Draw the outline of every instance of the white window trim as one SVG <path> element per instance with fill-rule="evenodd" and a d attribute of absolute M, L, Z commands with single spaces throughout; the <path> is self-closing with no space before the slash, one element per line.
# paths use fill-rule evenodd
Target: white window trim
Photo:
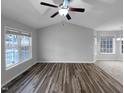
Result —
<path fill-rule="evenodd" d="M 6 52 L 5 51 L 6 51 L 6 43 L 5 43 L 5 40 L 6 40 L 6 32 L 7 30 L 10 30 L 14 32 L 17 32 L 18 31 L 23 33 L 30 33 L 31 34 L 31 40 L 30 40 L 30 50 L 31 50 L 31 56 L 23 61 L 20 61 L 20 58 L 19 58 L 19 62 L 14 64 L 13 65 L 9 66 L 8 67 L 6 66 L 6 60 L 5 60 L 5 70 L 8 70 L 16 66 L 20 65 L 20 64 L 27 62 L 32 59 L 32 33 L 31 32 L 26 32 L 27 31 L 21 30 L 16 28 L 13 28 L 8 26 L 4 26 L 4 36 L 5 38 L 4 38 L 4 45 L 5 45 L 5 47 L 4 47 L 4 55 L 5 56 L 4 59 L 6 59 L 6 54 L 5 54 Z M 19 47 L 18 47 L 19 48 Z M 19 50 L 20 50 L 20 49 Z M 20 53 L 19 53 L 20 54 Z"/>

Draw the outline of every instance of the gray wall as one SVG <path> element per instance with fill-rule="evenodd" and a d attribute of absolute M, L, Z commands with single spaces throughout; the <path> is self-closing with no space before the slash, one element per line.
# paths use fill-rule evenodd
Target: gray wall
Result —
<path fill-rule="evenodd" d="M 36 47 L 37 43 L 37 38 L 36 34 L 37 35 L 36 31 L 31 28 L 21 24 L 11 19 L 7 18 L 3 16 L 1 18 L 2 23 L 1 24 L 1 82 L 2 86 L 17 76 L 25 70 L 31 66 L 36 63 L 37 57 L 37 45 Z M 5 54 L 4 56 L 5 52 L 4 54 L 5 50 L 4 52 L 5 48 L 4 39 L 5 39 L 4 35 L 5 31 L 4 30 L 4 26 L 8 26 L 14 28 L 16 28 L 21 30 L 28 31 L 32 32 L 32 54 L 33 52 L 32 57 L 33 55 L 32 59 L 26 62 L 20 64 L 8 70 L 6 70 L 5 65 Z"/>
<path fill-rule="evenodd" d="M 38 61 L 45 62 L 66 62 L 70 63 L 77 62 L 81 63 L 88 62 L 93 62 L 94 59 L 93 58 L 94 44 L 93 33 L 92 29 L 90 29 L 74 25 L 69 23 L 62 22 L 58 24 L 57 24 L 44 28 L 39 31 L 38 32 Z"/>
<path fill-rule="evenodd" d="M 1 82 L 3 86 L 5 84 L 17 76 L 24 71 L 37 62 L 37 60 L 43 62 L 66 62 L 70 63 L 77 62 L 81 63 L 94 62 L 94 31 L 91 29 L 86 28 L 67 23 L 64 22 L 47 27 L 44 28 L 38 31 L 36 31 L 32 28 L 24 25 L 11 19 L 7 18 L 2 16 L 1 21 L 2 19 L 1 28 L 1 70 Z M 33 58 L 30 60 L 26 62 L 20 64 L 8 70 L 5 69 L 5 55 L 4 51 L 5 47 L 4 40 L 5 37 L 4 36 L 5 31 L 4 30 L 4 26 L 8 26 L 14 28 L 15 28 L 26 31 L 32 32 L 32 53 Z M 107 56 L 109 55 L 101 55 L 97 56 L 97 59 L 102 59 L 104 60 L 109 58 L 110 59 L 116 60 L 117 59 L 122 59 L 122 55 L 120 56 L 119 52 L 120 54 L 119 46 L 116 46 L 116 47 L 118 54 Z M 116 42 L 119 43 L 119 41 Z"/>

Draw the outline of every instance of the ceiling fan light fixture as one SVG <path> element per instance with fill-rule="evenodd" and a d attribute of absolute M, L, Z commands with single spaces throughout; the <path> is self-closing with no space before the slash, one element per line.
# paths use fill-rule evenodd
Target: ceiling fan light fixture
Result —
<path fill-rule="evenodd" d="M 58 8 L 58 11 L 54 13 L 51 17 L 52 18 L 53 18 L 59 14 L 61 16 L 65 16 L 69 21 L 71 18 L 71 17 L 68 12 L 70 11 L 73 12 L 82 12 L 82 14 L 85 10 L 85 8 L 79 8 L 71 7 L 68 5 L 70 1 L 71 0 L 63 0 L 63 4 L 62 2 L 61 4 L 57 6 L 58 5 L 50 4 L 45 2 L 41 2 L 40 4 L 46 6 L 53 7 L 54 8 Z"/>
<path fill-rule="evenodd" d="M 66 16 L 68 13 L 68 9 L 60 9 L 59 11 L 59 15 L 64 16 Z"/>

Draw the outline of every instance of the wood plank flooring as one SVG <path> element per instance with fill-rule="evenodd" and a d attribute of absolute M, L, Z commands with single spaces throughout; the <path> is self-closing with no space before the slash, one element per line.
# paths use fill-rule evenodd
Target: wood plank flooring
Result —
<path fill-rule="evenodd" d="M 8 85 L 9 90 L 4 93 L 122 93 L 123 91 L 123 87 L 119 82 L 114 79 L 108 74 L 94 64 L 36 64 L 31 68 L 20 78 L 15 80 L 12 84 L 8 84 L 7 87 Z"/>

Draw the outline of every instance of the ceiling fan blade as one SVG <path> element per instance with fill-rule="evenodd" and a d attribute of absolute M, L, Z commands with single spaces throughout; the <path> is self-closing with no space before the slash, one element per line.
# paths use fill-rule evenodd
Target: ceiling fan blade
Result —
<path fill-rule="evenodd" d="M 59 14 L 59 12 L 57 12 L 55 13 L 50 17 L 52 18 Z"/>
<path fill-rule="evenodd" d="M 69 21 L 71 18 L 69 14 L 67 14 L 66 17 Z"/>
<path fill-rule="evenodd" d="M 47 6 L 52 7 L 58 8 L 58 6 L 51 4 L 43 2 L 42 2 L 39 4 Z"/>
<path fill-rule="evenodd" d="M 86 10 L 83 8 L 69 8 L 69 11 L 80 12 L 84 12 Z"/>

